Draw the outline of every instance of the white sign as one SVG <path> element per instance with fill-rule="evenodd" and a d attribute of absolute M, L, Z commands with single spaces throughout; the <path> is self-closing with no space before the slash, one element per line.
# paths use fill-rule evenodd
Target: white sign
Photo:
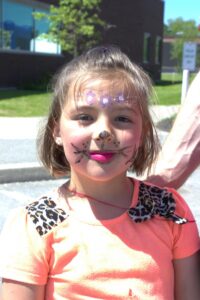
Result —
<path fill-rule="evenodd" d="M 184 70 L 195 71 L 196 65 L 196 55 L 197 47 L 196 43 L 190 42 L 185 42 L 183 48 L 183 52 L 182 69 Z"/>
<path fill-rule="evenodd" d="M 33 52 L 47 53 L 54 54 L 61 54 L 61 46 L 59 44 L 52 42 L 49 41 L 45 39 L 37 38 L 36 39 L 32 39 L 30 43 L 30 50 Z"/>

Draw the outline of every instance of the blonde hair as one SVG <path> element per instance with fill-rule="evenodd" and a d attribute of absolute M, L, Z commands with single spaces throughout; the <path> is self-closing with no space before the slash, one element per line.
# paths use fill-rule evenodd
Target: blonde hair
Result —
<path fill-rule="evenodd" d="M 159 147 L 158 139 L 148 106 L 152 95 L 152 84 L 148 75 L 139 67 L 135 64 L 131 62 L 129 58 L 118 48 L 114 46 L 100 46 L 90 50 L 78 57 L 74 59 L 63 67 L 55 76 L 53 80 L 53 97 L 45 127 L 39 133 L 37 143 L 39 156 L 44 165 L 50 172 L 53 176 L 66 175 L 70 170 L 70 166 L 65 156 L 64 151 L 62 146 L 56 144 L 53 135 L 54 128 L 60 119 L 63 107 L 68 99 L 69 91 L 73 84 L 74 92 L 80 89 L 81 84 L 97 76 L 103 79 L 114 78 L 113 80 L 121 80 L 123 86 L 126 91 L 130 91 L 134 96 L 134 101 L 136 100 L 140 109 L 142 120 L 142 136 L 140 145 L 133 162 L 130 171 L 134 171 L 138 175 L 142 175 L 144 171 L 150 169 L 157 155 Z"/>

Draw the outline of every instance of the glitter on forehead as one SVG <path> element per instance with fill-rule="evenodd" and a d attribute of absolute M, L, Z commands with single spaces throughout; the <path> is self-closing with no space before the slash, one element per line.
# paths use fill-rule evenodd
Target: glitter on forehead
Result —
<path fill-rule="evenodd" d="M 116 102 L 120 103 L 124 103 L 126 100 L 123 93 L 119 93 L 116 97 Z"/>
<path fill-rule="evenodd" d="M 106 107 L 107 106 L 110 104 L 111 104 L 112 98 L 108 96 L 104 95 L 103 95 L 101 96 L 100 97 L 99 102 L 102 107 Z"/>
<path fill-rule="evenodd" d="M 95 104 L 97 99 L 96 98 L 96 94 L 92 91 L 90 91 L 86 93 L 86 102 L 90 105 L 91 105 Z"/>
<path fill-rule="evenodd" d="M 99 92 L 97 95 L 94 91 L 90 90 L 88 91 L 82 95 L 83 98 L 87 103 L 89 105 L 99 104 L 102 107 L 107 107 L 115 103 L 120 104 L 126 103 L 130 103 L 130 97 L 129 97 L 125 95 L 121 92 L 119 93 L 115 96 L 113 96 L 105 94 L 100 94 L 99 96 Z"/>

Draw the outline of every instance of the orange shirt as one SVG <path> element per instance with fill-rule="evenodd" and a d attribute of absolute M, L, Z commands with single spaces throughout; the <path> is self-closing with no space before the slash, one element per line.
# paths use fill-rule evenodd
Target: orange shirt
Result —
<path fill-rule="evenodd" d="M 199 248 L 199 239 L 195 221 L 180 225 L 158 215 L 143 222 L 137 224 L 126 212 L 117 218 L 102 221 L 97 220 L 92 223 L 87 222 L 87 217 L 83 216 L 80 221 L 72 211 L 64 211 L 55 206 L 58 195 L 56 191 L 50 197 L 42 198 L 36 203 L 37 209 L 30 205 L 28 215 L 26 207 L 14 210 L 5 225 L 1 236 L 0 263 L 0 276 L 11 279 L 34 284 L 46 285 L 46 300 L 58 300 L 71 299 L 75 300 L 104 299 L 128 299 L 169 300 L 174 299 L 174 284 L 173 259 L 180 259 L 194 254 Z M 191 221 L 193 221 L 193 217 L 186 203 L 177 192 L 171 190 L 176 204 L 175 214 Z M 131 207 L 136 207 L 144 196 L 141 190 L 141 182 L 135 180 L 135 188 Z M 152 196 L 151 186 L 143 184 L 146 188 L 146 195 Z M 44 208 L 45 203 L 50 203 L 41 218 L 39 211 Z M 42 218 L 48 218 L 48 222 L 42 222 Z M 163 195 L 163 190 L 159 189 L 159 195 Z"/>

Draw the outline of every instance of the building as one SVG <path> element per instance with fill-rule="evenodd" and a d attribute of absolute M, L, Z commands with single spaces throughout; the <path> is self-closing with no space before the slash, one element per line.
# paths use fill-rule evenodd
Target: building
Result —
<path fill-rule="evenodd" d="M 0 87 L 19 86 L 24 86 L 32 82 L 37 82 L 52 74 L 65 62 L 69 60 L 69 56 L 63 55 L 59 46 L 46 40 L 41 40 L 41 35 L 48 31 L 48 24 L 46 20 L 36 21 L 33 17 L 32 12 L 48 12 L 50 4 L 56 4 L 58 0 L 0 0 Z M 125 52 L 129 55 L 132 60 L 140 65 L 150 73 L 155 80 L 160 78 L 161 68 L 161 57 L 163 26 L 163 17 L 164 3 L 160 0 L 102 0 L 101 9 L 101 17 L 106 21 L 108 25 L 102 35 L 102 43 L 116 44 Z"/>

